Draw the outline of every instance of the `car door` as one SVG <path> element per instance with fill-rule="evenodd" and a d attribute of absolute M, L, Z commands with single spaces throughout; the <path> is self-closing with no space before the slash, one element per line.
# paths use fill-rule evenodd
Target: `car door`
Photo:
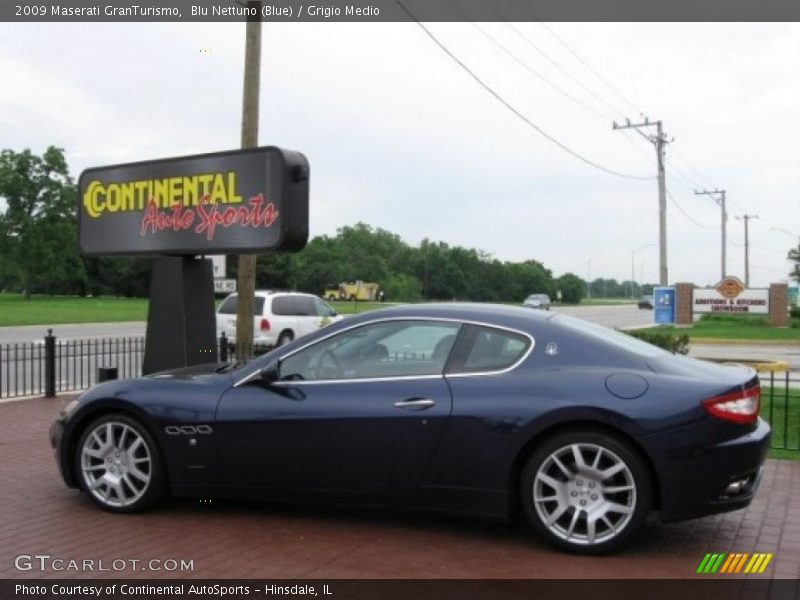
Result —
<path fill-rule="evenodd" d="M 229 389 L 219 404 L 215 429 L 220 446 L 220 467 L 228 484 L 289 490 L 304 489 L 380 492 L 413 489 L 424 472 L 438 444 L 452 409 L 450 390 L 442 372 L 461 325 L 455 322 L 393 319 L 365 324 L 337 333 L 287 355 L 279 363 L 280 380 L 270 385 L 257 381 Z"/>

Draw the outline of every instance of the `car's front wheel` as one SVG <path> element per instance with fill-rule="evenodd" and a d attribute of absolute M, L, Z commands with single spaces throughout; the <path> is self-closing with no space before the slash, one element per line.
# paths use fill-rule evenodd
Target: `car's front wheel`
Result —
<path fill-rule="evenodd" d="M 96 419 L 84 430 L 77 445 L 76 468 L 82 488 L 92 500 L 104 508 L 116 512 L 137 512 L 150 507 L 163 497 L 165 488 L 165 473 L 159 450 L 151 434 L 137 421 L 123 414 L 109 414 Z"/>
<path fill-rule="evenodd" d="M 610 552 L 618 549 L 633 538 L 643 526 L 652 503 L 651 483 L 647 467 L 638 454 L 625 442 L 609 434 L 588 430 L 568 432 L 551 437 L 534 451 L 523 468 L 521 482 L 521 501 L 527 518 L 537 532 L 549 543 L 572 552 L 595 554 Z"/>

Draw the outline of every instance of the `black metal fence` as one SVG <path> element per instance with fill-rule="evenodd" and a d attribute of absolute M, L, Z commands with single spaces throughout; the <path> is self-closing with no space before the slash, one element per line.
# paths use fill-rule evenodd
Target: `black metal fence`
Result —
<path fill-rule="evenodd" d="M 791 377 L 789 372 L 778 373 L 771 371 L 767 373 L 761 373 L 761 417 L 770 423 L 772 430 L 771 448 L 779 450 L 794 451 L 800 451 L 800 379 Z"/>
<path fill-rule="evenodd" d="M 140 376 L 144 352 L 144 337 L 104 338 L 72 340 L 58 340 L 49 329 L 48 334 L 40 341 L 0 344 L 0 399 L 34 395 L 54 396 L 60 392 L 79 391 L 89 387 L 105 374 L 111 377 L 127 378 Z"/>

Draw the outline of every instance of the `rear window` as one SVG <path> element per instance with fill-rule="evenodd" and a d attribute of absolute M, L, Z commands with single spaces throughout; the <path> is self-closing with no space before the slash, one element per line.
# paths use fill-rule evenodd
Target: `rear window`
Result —
<path fill-rule="evenodd" d="M 218 310 L 218 314 L 237 314 L 238 308 L 238 296 L 230 296 L 223 301 Z M 254 299 L 254 316 L 262 315 L 264 306 L 265 298 L 256 296 Z"/>
<path fill-rule="evenodd" d="M 523 357 L 532 341 L 526 336 L 512 332 L 488 327 L 476 326 L 470 326 L 464 341 L 467 349 L 464 354 L 455 360 L 451 373 L 465 373 L 482 372 L 503 370 L 512 366 Z"/>
<path fill-rule="evenodd" d="M 552 317 L 553 323 L 589 336 L 597 340 L 642 357 L 651 358 L 668 355 L 667 351 L 628 335 L 607 327 L 561 314 Z"/>

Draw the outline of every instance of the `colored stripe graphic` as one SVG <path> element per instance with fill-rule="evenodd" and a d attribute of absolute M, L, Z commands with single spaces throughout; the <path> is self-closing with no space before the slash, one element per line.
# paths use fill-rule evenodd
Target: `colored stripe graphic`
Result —
<path fill-rule="evenodd" d="M 706 553 L 696 569 L 696 573 L 701 574 L 736 574 L 740 573 L 749 574 L 760 574 L 764 572 L 773 557 L 773 553 L 732 553 L 728 554 L 724 553 Z"/>
<path fill-rule="evenodd" d="M 706 571 L 705 570 L 709 562 L 712 555 L 710 553 L 706 553 L 704 557 L 701 561 L 697 568 L 696 573 L 700 574 L 701 573 L 705 573 Z"/>
<path fill-rule="evenodd" d="M 725 573 L 732 572 L 732 568 L 735 566 L 738 556 L 737 554 L 730 554 L 723 564 L 720 572 Z"/>
<path fill-rule="evenodd" d="M 739 573 L 744 566 L 746 561 L 749 556 L 748 552 L 740 555 L 741 557 L 735 567 L 735 570 L 732 569 L 731 572 L 735 573 Z"/>
<path fill-rule="evenodd" d="M 707 574 L 712 574 L 716 573 L 726 556 L 726 553 L 707 553 L 697 569 L 696 573 Z"/>

